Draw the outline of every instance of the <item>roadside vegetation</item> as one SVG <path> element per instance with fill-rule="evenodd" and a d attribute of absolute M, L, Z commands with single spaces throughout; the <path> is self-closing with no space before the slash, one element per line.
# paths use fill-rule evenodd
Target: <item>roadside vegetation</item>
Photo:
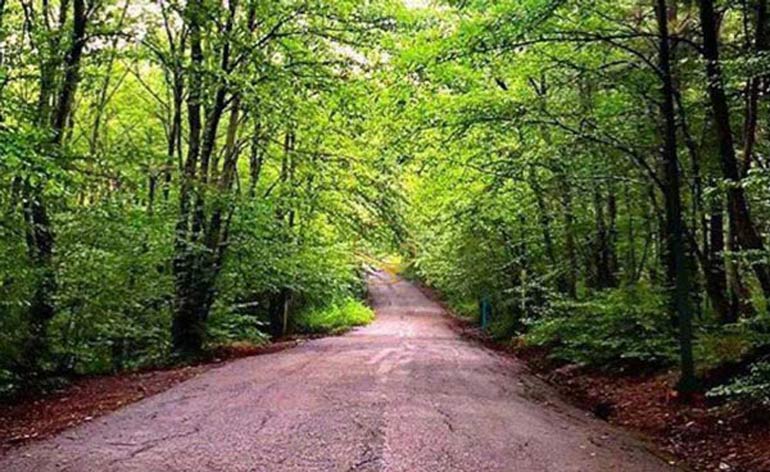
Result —
<path fill-rule="evenodd" d="M 487 331 L 498 339 L 548 348 L 553 357 L 565 362 L 597 367 L 677 368 L 680 373 L 676 388 L 685 395 L 713 388 L 711 374 L 731 364 L 720 382 L 737 385 L 718 389 L 719 395 L 755 395 L 754 401 L 766 400 L 762 373 L 770 347 L 770 254 L 767 235 L 770 224 L 767 121 L 766 78 L 767 5 L 764 1 L 736 4 L 667 1 L 575 2 L 546 0 L 489 2 L 478 0 L 436 10 L 423 10 L 422 27 L 401 57 L 412 84 L 401 101 L 409 104 L 399 124 L 414 123 L 412 172 L 408 181 L 410 238 L 405 245 L 415 273 L 440 291 L 459 312 L 478 317 L 480 300 L 489 300 L 493 312 Z"/>
<path fill-rule="evenodd" d="M 348 330 L 354 327 L 367 325 L 374 320 L 374 312 L 367 306 L 358 300 L 349 298 L 340 302 L 330 304 L 318 309 L 311 309 L 301 313 L 296 318 L 295 322 L 300 332 L 307 333 L 340 333 Z"/>

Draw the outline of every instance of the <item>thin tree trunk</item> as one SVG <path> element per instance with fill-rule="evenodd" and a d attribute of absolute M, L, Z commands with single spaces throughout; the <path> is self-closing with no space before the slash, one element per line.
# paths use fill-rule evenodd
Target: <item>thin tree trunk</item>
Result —
<path fill-rule="evenodd" d="M 6 8 L 6 0 L 0 0 L 0 32 L 3 31 Z M 5 52 L 4 48 L 0 48 L 0 75 L 6 77 L 7 75 L 4 70 L 5 66 Z M 8 83 L 7 79 L 3 78 L 0 82 L 0 103 L 2 103 L 4 99 L 4 93 L 5 87 Z M 4 116 L 3 109 L 0 109 L 0 123 L 4 122 Z M 0 43 L 5 42 L 5 36 L 0 36 Z"/>
<path fill-rule="evenodd" d="M 692 316 L 689 304 L 689 293 L 690 285 L 685 258 L 685 250 L 680 189 L 680 178 L 677 154 L 677 135 L 674 100 L 674 91 L 671 67 L 670 45 L 668 27 L 668 8 L 665 0 L 656 0 L 655 7 L 660 40 L 659 49 L 659 67 L 661 72 L 662 84 L 661 90 L 662 96 L 661 114 L 664 121 L 664 142 L 662 155 L 664 175 L 664 194 L 665 200 L 668 250 L 673 256 L 675 272 L 675 284 L 671 293 L 678 318 L 678 327 L 680 347 L 680 378 L 678 387 L 681 392 L 688 394 L 696 389 L 696 383 L 692 345 Z"/>
<path fill-rule="evenodd" d="M 255 196 L 258 183 L 261 176 L 263 161 L 263 153 L 261 147 L 262 143 L 261 142 L 262 135 L 261 122 L 258 117 L 255 117 L 254 129 L 252 134 L 249 165 L 250 172 L 249 195 L 252 199 Z"/>
<path fill-rule="evenodd" d="M 626 260 L 626 267 L 624 273 L 626 281 L 632 284 L 636 282 L 634 278 L 637 262 L 636 223 L 634 215 L 634 210 L 629 190 L 630 186 L 628 184 L 624 186 L 624 192 L 627 214 L 629 218 L 628 229 L 628 246 Z"/>
<path fill-rule="evenodd" d="M 555 268 L 558 266 L 554 249 L 553 240 L 551 232 L 551 219 L 550 214 L 543 196 L 543 190 L 539 184 L 535 169 L 532 169 L 532 174 L 530 178 L 530 186 L 533 191 L 538 208 L 539 217 L 538 220 L 540 224 L 543 235 L 543 239 L 546 255 L 551 266 Z"/>
<path fill-rule="evenodd" d="M 743 163 L 740 175 L 745 176 L 752 164 L 754 156 L 754 150 L 756 142 L 759 98 L 761 84 L 765 78 L 761 76 L 756 76 L 750 78 L 747 84 L 746 104 L 744 134 Z M 754 46 L 757 53 L 763 53 L 768 50 L 767 15 L 767 0 L 756 0 L 756 28 Z"/>
<path fill-rule="evenodd" d="M 596 232 L 596 239 L 594 248 L 595 252 L 596 279 L 595 284 L 597 288 L 602 289 L 613 287 L 610 263 L 609 236 L 604 213 L 604 204 L 601 194 L 597 187 L 594 191 L 594 201 Z"/>
<path fill-rule="evenodd" d="M 704 269 L 709 292 L 721 294 L 721 299 L 711 298 L 715 310 L 723 323 L 732 323 L 737 321 L 737 312 L 732 302 L 723 295 L 727 292 L 727 278 L 723 262 L 725 246 L 723 208 L 720 200 L 715 200 L 710 211 L 707 256 L 709 264 Z"/>
<path fill-rule="evenodd" d="M 611 182 L 607 200 L 608 225 L 607 256 L 607 262 L 609 277 L 609 282 L 611 287 L 617 287 L 618 262 L 616 249 L 618 237 L 617 224 L 617 203 L 614 186 Z"/>
<path fill-rule="evenodd" d="M 566 282 L 567 280 L 567 292 L 570 297 L 574 299 L 577 297 L 577 275 L 578 265 L 574 232 L 574 216 L 571 190 L 567 184 L 566 180 L 562 175 L 563 183 L 562 181 L 564 212 L 565 236 L 565 248 L 567 255 L 567 260 L 568 264 Z"/>
<path fill-rule="evenodd" d="M 183 83 L 180 70 L 173 70 L 172 111 L 172 120 L 167 143 L 167 154 L 163 174 L 163 197 L 164 201 L 168 201 L 171 186 L 173 171 L 175 167 L 174 161 L 181 155 L 182 112 L 183 100 Z"/>

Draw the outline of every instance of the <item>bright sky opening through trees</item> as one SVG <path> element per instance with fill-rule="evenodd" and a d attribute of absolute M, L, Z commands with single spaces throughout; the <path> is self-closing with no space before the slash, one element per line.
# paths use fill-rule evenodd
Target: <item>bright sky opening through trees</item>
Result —
<path fill-rule="evenodd" d="M 400 258 L 406 274 L 436 288 L 459 314 L 475 317 L 482 299 L 493 307 L 488 332 L 497 339 L 547 347 L 560 360 L 602 367 L 677 368 L 681 393 L 703 390 L 702 373 L 730 363 L 747 362 L 749 373 L 710 387 L 709 394 L 770 401 L 770 237 L 770 104 L 767 100 L 770 38 L 767 1 L 653 0 L 271 0 L 0 0 L 0 391 L 8 394 L 53 375 L 113 372 L 194 357 L 213 346 L 235 341 L 263 342 L 297 332 L 325 332 L 370 319 L 363 306 L 364 267 L 387 256 Z"/>

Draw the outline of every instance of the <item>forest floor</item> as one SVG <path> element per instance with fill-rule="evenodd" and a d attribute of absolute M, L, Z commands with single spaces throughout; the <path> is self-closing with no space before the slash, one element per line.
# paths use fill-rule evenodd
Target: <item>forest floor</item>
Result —
<path fill-rule="evenodd" d="M 600 471 L 619 470 L 659 472 L 676 469 L 651 446 L 567 403 L 551 386 L 532 375 L 522 362 L 460 337 L 444 310 L 409 283 L 378 272 L 369 283 L 376 316 L 374 323 L 341 336 L 310 340 L 292 349 L 263 356 L 245 358 L 212 368 L 165 391 L 42 440 L 30 442 L 0 453 L 0 470 L 23 472 L 102 470 L 118 471 L 175 470 L 248 471 L 316 471 L 337 470 L 414 472 L 440 470 L 477 471 Z"/>
<path fill-rule="evenodd" d="M 537 376 L 552 385 L 574 404 L 592 412 L 599 418 L 648 438 L 666 452 L 688 464 L 692 469 L 700 471 L 770 472 L 770 418 L 736 405 L 713 405 L 702 396 L 697 396 L 689 402 L 681 402 L 673 388 L 678 376 L 674 371 L 649 372 L 641 375 L 636 371 L 620 373 L 560 364 L 550 359 L 548 350 L 523 347 L 497 342 L 485 334 L 475 325 L 459 317 L 454 317 L 456 330 L 465 338 L 475 341 L 524 361 Z M 440 303 L 440 296 L 428 288 L 420 288 L 431 299 Z"/>
<path fill-rule="evenodd" d="M 544 350 L 518 350 L 517 356 L 523 359 L 540 375 L 582 405 L 609 422 L 641 433 L 652 438 L 666 451 L 686 461 L 693 469 L 707 471 L 762 472 L 770 471 L 770 419 L 766 414 L 748 410 L 736 405 L 714 405 L 699 395 L 689 402 L 681 402 L 673 389 L 679 374 L 669 371 L 642 375 L 616 374 L 571 366 L 555 368 Z"/>

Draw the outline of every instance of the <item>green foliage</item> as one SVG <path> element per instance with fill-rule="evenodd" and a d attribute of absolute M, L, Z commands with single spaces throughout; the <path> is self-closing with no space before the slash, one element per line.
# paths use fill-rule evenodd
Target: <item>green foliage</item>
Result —
<path fill-rule="evenodd" d="M 297 330 L 302 333 L 340 333 L 357 326 L 362 326 L 368 324 L 374 320 L 374 312 L 368 307 L 359 301 L 354 299 L 348 298 L 338 302 L 334 302 L 320 308 L 316 308 L 312 307 L 299 314 L 294 321 Z"/>
<path fill-rule="evenodd" d="M 681 342 L 674 307 L 669 298 L 689 302 L 682 318 L 691 320 L 695 363 L 703 371 L 740 361 L 768 344 L 765 325 L 770 289 L 759 285 L 763 264 L 768 268 L 767 228 L 770 217 L 766 155 L 769 141 L 759 132 L 752 141 L 739 130 L 751 131 L 751 77 L 768 68 L 765 56 L 754 48 L 757 11 L 721 4 L 718 44 L 730 118 L 736 155 L 744 164 L 753 158 L 740 154 L 751 143 L 755 157 L 737 183 L 727 178 L 729 163 L 712 122 L 716 106 L 710 100 L 701 37 L 684 26 L 699 15 L 699 3 L 663 2 L 668 9 L 673 84 L 675 152 L 682 180 L 675 198 L 670 183 L 676 180 L 662 172 L 666 156 L 662 151 L 664 114 L 660 32 L 652 3 L 521 0 L 453 2 L 415 15 L 408 38 L 396 38 L 399 54 L 392 67 L 407 78 L 390 91 L 394 136 L 405 127 L 416 131 L 397 147 L 407 165 L 406 191 L 411 205 L 405 209 L 408 236 L 402 252 L 412 261 L 416 275 L 439 290 L 460 313 L 475 317 L 481 298 L 490 300 L 493 310 L 489 334 L 503 340 L 522 335 L 530 343 L 550 346 L 559 359 L 598 366 L 624 364 L 671 366 L 679 355 L 687 364 L 690 343 Z M 741 218 L 727 196 L 738 187 L 743 192 L 764 249 L 749 249 L 746 241 L 735 244 L 734 223 Z M 686 270 L 676 270 L 667 246 L 677 228 L 674 207 L 683 210 Z M 671 290 L 677 280 L 689 283 L 689 295 Z M 759 98 L 758 111 L 768 112 L 768 101 Z M 765 127 L 768 118 L 764 115 L 754 124 Z M 732 249 L 722 250 L 732 237 Z M 673 45 L 692 44 L 692 49 Z"/>
<path fill-rule="evenodd" d="M 553 346 L 553 357 L 566 361 L 595 366 L 630 365 L 668 365 L 676 359 L 676 344 L 663 296 L 647 289 L 636 288 L 606 291 L 597 294 L 589 300 L 580 302 L 564 301 L 558 303 L 552 316 L 530 321 L 528 333 L 523 337 L 528 344 Z"/>
<path fill-rule="evenodd" d="M 168 351 L 172 282 L 168 262 L 170 255 L 167 234 L 171 230 L 165 213 L 148 214 L 145 208 L 135 206 L 119 197 L 65 214 L 59 224 L 59 288 L 57 304 L 60 312 L 49 328 L 54 354 L 61 367 L 80 373 L 99 373 L 160 363 Z"/>
<path fill-rule="evenodd" d="M 770 408 L 770 361 L 761 361 L 752 365 L 748 374 L 734 379 L 728 384 L 715 388 L 708 392 L 708 395 L 719 398 L 736 400 L 748 403 L 753 407 L 762 406 L 766 408 Z"/>
<path fill-rule="evenodd" d="M 213 345 L 225 344 L 238 341 L 245 341 L 257 345 L 265 344 L 269 341 L 269 337 L 265 333 L 265 323 L 259 320 L 259 318 L 247 313 L 229 313 L 215 312 L 207 324 L 207 334 L 208 342 Z"/>
<path fill-rule="evenodd" d="M 281 294 L 287 294 L 290 319 L 336 300 L 346 300 L 310 326 L 321 331 L 364 321 L 351 300 L 364 296 L 358 253 L 392 245 L 400 229 L 401 184 L 395 155 L 381 152 L 390 135 L 374 124 L 386 121 L 373 100 L 384 90 L 375 69 L 388 59 L 383 36 L 394 28 L 394 16 L 407 16 L 401 1 L 269 2 L 129 2 L 105 0 L 87 14 L 83 41 L 74 41 L 77 2 L 33 2 L 27 6 L 7 1 L 0 15 L 0 156 L 0 391 L 13 390 L 29 380 L 58 374 L 95 374 L 167 363 L 175 343 L 171 328 L 181 309 L 191 306 L 197 325 L 189 331 L 209 346 L 236 341 L 266 342 Z M 190 118 L 199 107 L 204 130 L 195 130 Z M 198 40 L 203 58 L 191 53 Z M 34 232 L 50 233 L 50 244 Z M 83 44 L 82 56 L 71 52 Z M 60 99 L 74 90 L 71 100 Z"/>

